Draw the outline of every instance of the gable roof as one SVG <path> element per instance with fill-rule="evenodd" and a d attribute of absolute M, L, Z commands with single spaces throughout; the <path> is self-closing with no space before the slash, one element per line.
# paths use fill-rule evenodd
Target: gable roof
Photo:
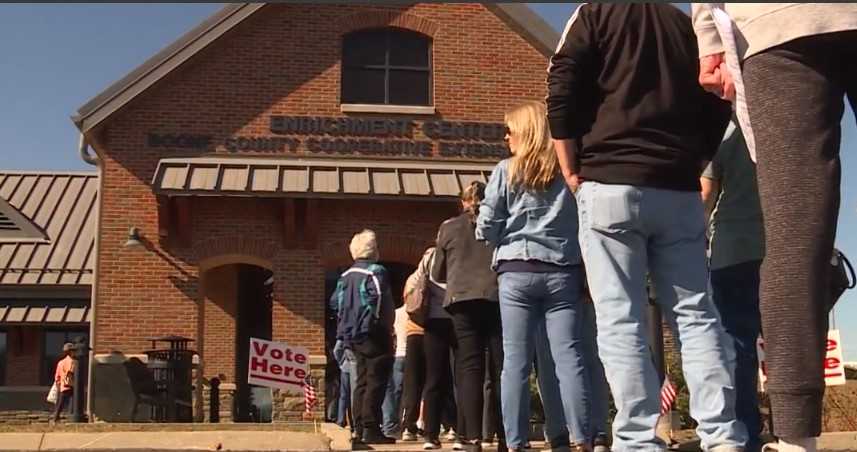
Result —
<path fill-rule="evenodd" d="M 0 235 L 0 286 L 11 285 L 38 284 L 82 285 L 91 284 L 94 254 L 95 224 L 98 181 L 96 173 L 50 172 L 0 172 L 0 205 L 9 209 L 18 220 L 22 219 L 38 230 L 38 235 Z"/>
<path fill-rule="evenodd" d="M 72 119 L 79 129 L 84 133 L 90 130 L 183 63 L 267 4 L 265 3 L 244 3 L 242 4 L 229 4 L 189 31 L 80 107 Z M 545 56 L 550 56 L 559 38 L 559 34 L 527 5 L 520 3 L 483 3 L 485 7 L 526 40 Z"/>

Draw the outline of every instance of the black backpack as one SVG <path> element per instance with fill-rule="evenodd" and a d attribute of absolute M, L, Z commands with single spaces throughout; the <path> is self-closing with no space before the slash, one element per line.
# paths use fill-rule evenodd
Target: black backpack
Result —
<path fill-rule="evenodd" d="M 857 279 L 853 268 L 851 264 L 842 252 L 835 248 L 833 254 L 831 261 L 832 268 L 831 279 L 831 294 L 829 302 L 828 311 L 832 310 L 834 306 L 845 290 L 854 288 L 857 284 Z"/>

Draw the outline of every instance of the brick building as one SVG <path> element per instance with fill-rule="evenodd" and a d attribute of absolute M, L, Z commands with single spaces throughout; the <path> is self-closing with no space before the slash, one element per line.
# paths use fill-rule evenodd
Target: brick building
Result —
<path fill-rule="evenodd" d="M 45 400 L 63 344 L 89 335 L 90 297 L 93 274 L 95 225 L 98 183 L 96 173 L 0 172 L 0 422 L 26 423 L 46 420 L 50 406 Z"/>
<path fill-rule="evenodd" d="M 303 399 L 253 390 L 245 382 L 249 336 L 268 338 L 310 348 L 315 378 L 323 381 L 325 360 L 325 300 L 339 271 L 350 262 L 346 243 L 362 227 L 378 232 L 381 256 L 399 287 L 434 238 L 440 223 L 457 212 L 456 196 L 470 180 L 485 180 L 497 160 L 505 154 L 503 112 L 521 101 L 544 98 L 546 61 L 559 36 L 524 4 L 471 4 L 353 5 L 245 4 L 227 6 L 85 104 L 73 118 L 98 163 L 100 178 L 91 339 L 93 349 L 90 409 L 96 420 L 128 420 L 134 390 L 121 365 L 149 348 L 148 336 L 179 335 L 194 339 L 193 348 L 199 353 L 195 410 L 197 420 L 208 419 L 207 384 L 214 377 L 220 378 L 221 419 L 254 420 L 268 408 L 274 420 L 299 416 Z M 129 233 L 144 246 L 125 247 Z"/>

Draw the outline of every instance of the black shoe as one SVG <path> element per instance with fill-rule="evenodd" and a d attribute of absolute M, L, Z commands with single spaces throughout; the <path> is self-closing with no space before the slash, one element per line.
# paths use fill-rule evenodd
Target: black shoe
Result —
<path fill-rule="evenodd" d="M 465 452 L 482 452 L 481 440 L 470 440 L 462 442 Z M 498 444 L 498 452 L 504 452 L 504 450 L 500 447 L 506 444 L 503 442 Z"/>
<path fill-rule="evenodd" d="M 561 435 L 550 440 L 546 446 L 553 450 L 568 450 L 570 447 L 569 435 Z"/>
<path fill-rule="evenodd" d="M 366 444 L 396 444 L 396 439 L 385 436 L 380 430 L 364 430 L 362 438 L 362 442 Z"/>
<path fill-rule="evenodd" d="M 606 434 L 598 434 L 595 438 L 593 444 L 593 452 L 609 452 L 610 450 L 608 442 L 608 438 Z"/>

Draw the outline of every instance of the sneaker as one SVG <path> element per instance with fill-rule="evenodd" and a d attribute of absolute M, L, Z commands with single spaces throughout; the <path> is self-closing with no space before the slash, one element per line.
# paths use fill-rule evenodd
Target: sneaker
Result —
<path fill-rule="evenodd" d="M 445 434 L 444 439 L 448 441 L 456 441 L 457 439 L 457 435 L 454 429 L 450 429 L 445 432 Z"/>
<path fill-rule="evenodd" d="M 453 450 L 456 451 L 462 451 L 464 450 L 464 446 L 462 442 L 460 441 L 455 441 L 453 445 Z"/>
<path fill-rule="evenodd" d="M 528 441 L 524 443 L 523 449 L 527 450 L 532 449 L 532 444 Z"/>
<path fill-rule="evenodd" d="M 481 441 L 477 440 L 472 441 L 465 441 L 460 444 L 463 446 L 462 450 L 469 452 L 481 452 L 482 450 Z M 498 447 L 498 451 L 504 450 L 504 447 L 500 446 L 502 447 Z"/>
<path fill-rule="evenodd" d="M 787 439 L 780 438 L 777 443 L 769 443 L 764 446 L 762 450 L 765 451 L 790 452 L 817 452 L 817 437 L 806 437 L 785 440 Z"/>
<path fill-rule="evenodd" d="M 481 446 L 484 448 L 488 448 L 493 446 L 494 441 L 490 439 L 486 439 L 482 441 L 481 442 Z"/>
<path fill-rule="evenodd" d="M 441 445 L 440 441 L 436 440 L 432 441 L 426 441 L 423 445 L 423 450 L 434 450 L 441 449 Z"/>
<path fill-rule="evenodd" d="M 364 430 L 362 438 L 362 442 L 369 445 L 376 444 L 396 444 L 396 439 L 388 437 L 382 434 L 379 430 L 375 431 L 371 430 Z"/>
<path fill-rule="evenodd" d="M 608 445 L 608 441 L 607 436 L 603 434 L 598 434 L 594 440 L 593 445 L 593 452 L 610 452 L 610 449 Z"/>
<path fill-rule="evenodd" d="M 745 448 L 741 446 L 734 446 L 731 445 L 727 446 L 717 446 L 709 449 L 710 452 L 744 452 Z M 799 450 L 795 450 L 792 452 L 804 452 L 804 448 Z M 786 450 L 792 451 L 790 448 Z M 775 450 L 781 450 L 780 448 Z"/>
<path fill-rule="evenodd" d="M 401 440 L 404 441 L 408 441 L 412 442 L 413 441 L 417 441 L 418 438 L 416 433 L 413 433 L 407 430 L 406 430 L 402 433 Z"/>

